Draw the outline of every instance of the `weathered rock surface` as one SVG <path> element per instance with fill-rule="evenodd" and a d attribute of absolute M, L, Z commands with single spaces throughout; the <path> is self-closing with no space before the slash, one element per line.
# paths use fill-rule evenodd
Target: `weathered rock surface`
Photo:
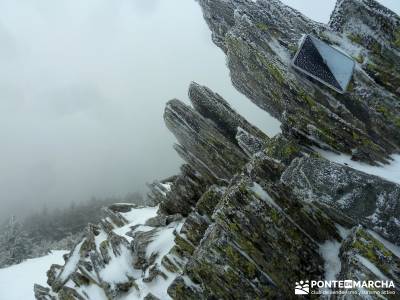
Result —
<path fill-rule="evenodd" d="M 361 227 L 355 227 L 343 243 L 340 250 L 340 256 L 342 268 L 338 277 L 341 281 L 351 279 L 355 281 L 383 281 L 392 280 L 395 286 L 392 290 L 397 293 L 393 295 L 389 294 L 384 298 L 389 299 L 398 299 L 400 279 L 400 258 L 393 253 Z M 360 296 L 342 296 L 333 297 L 336 299 L 360 299 Z M 355 286 L 354 290 L 362 291 L 366 288 L 356 288 Z M 371 297 L 367 299 L 375 299 L 375 297 Z"/>
<path fill-rule="evenodd" d="M 178 141 L 175 149 L 186 162 L 181 168 L 180 174 L 150 184 L 148 197 L 154 208 L 116 204 L 106 209 L 107 217 L 97 225 L 89 225 L 85 237 L 66 258 L 65 266 L 52 266 L 48 273 L 48 287 L 35 286 L 35 295 L 39 300 L 93 299 L 93 292 L 107 299 L 210 299 L 299 299 L 293 292 L 295 282 L 303 279 L 324 280 L 328 274 L 335 279 L 376 280 L 383 278 L 394 281 L 398 289 L 400 274 L 399 255 L 385 238 L 399 244 L 400 187 L 396 184 L 323 159 L 314 150 L 314 145 L 351 154 L 353 158 L 373 163 L 386 160 L 399 146 L 399 100 L 396 89 L 399 48 L 397 40 L 398 17 L 371 0 L 342 0 L 338 2 L 329 26 L 316 23 L 275 0 L 199 0 L 216 44 L 226 51 L 234 85 L 260 106 L 282 121 L 283 133 L 270 138 L 234 111 L 222 97 L 203 86 L 192 82 L 189 93 L 193 108 L 177 100 L 169 100 L 164 115 L 165 123 Z M 289 65 L 301 35 L 307 33 L 342 47 L 359 61 L 348 93 L 340 95 L 312 80 L 294 72 Z M 332 269 L 332 259 L 340 268 Z M 318 295 L 311 294 L 310 299 L 317 299 Z M 361 38 L 353 37 L 360 32 Z M 379 298 L 373 294 L 369 299 Z M 370 30 L 362 31 L 365 25 Z"/>
<path fill-rule="evenodd" d="M 349 167 L 340 165 L 321 158 L 304 157 L 295 159 L 282 175 L 282 180 L 287 186 L 291 187 L 299 198 L 308 201 L 318 201 L 333 207 L 349 217 L 353 220 L 354 224 L 363 224 L 373 229 L 389 240 L 400 245 L 400 186 L 376 176 L 370 175 L 353 169 Z"/>
<path fill-rule="evenodd" d="M 238 131 L 238 127 L 255 137 L 261 140 L 268 140 L 268 136 L 250 123 L 233 109 L 231 107 L 228 102 L 219 95 L 208 88 L 200 85 L 194 82 L 192 82 L 189 88 L 189 97 L 196 111 L 200 113 L 202 116 L 211 120 L 215 123 L 220 131 L 234 143 Z"/>
<path fill-rule="evenodd" d="M 362 68 L 379 84 L 383 86 L 391 92 L 400 96 L 400 62 L 398 58 L 400 47 L 400 17 L 376 1 L 366 0 L 361 1 L 351 0 L 346 1 L 338 1 L 329 23 L 329 27 L 336 31 L 344 34 L 354 43 L 363 47 L 359 54 L 358 59 Z"/>
<path fill-rule="evenodd" d="M 264 1 L 222 0 L 199 0 L 206 20 L 212 32 L 214 42 L 223 49 L 227 56 L 233 84 L 256 104 L 270 113 L 281 121 L 284 134 L 288 137 L 294 137 L 307 144 L 317 143 L 321 147 L 329 147 L 342 152 L 352 154 L 354 159 L 372 162 L 386 160 L 389 154 L 398 151 L 400 143 L 399 97 L 394 90 L 398 88 L 399 51 L 397 37 L 399 17 L 387 9 L 381 10 L 381 6 L 374 1 L 366 0 L 358 1 L 348 0 L 340 1 L 333 13 L 330 27 L 313 21 L 276 0 Z M 342 48 L 359 61 L 354 73 L 351 85 L 347 93 L 341 95 L 318 83 L 297 73 L 290 68 L 290 62 L 298 46 L 299 41 L 304 34 L 311 34 L 327 42 Z M 351 37 L 354 32 L 370 37 L 376 32 L 381 33 L 371 42 L 361 42 Z M 364 70 L 369 70 L 376 75 L 370 77 Z M 372 28 L 370 31 L 363 28 Z"/>
<path fill-rule="evenodd" d="M 213 215 L 215 223 L 208 228 L 202 241 L 194 252 L 192 257 L 187 265 L 188 274 L 194 282 L 200 284 L 203 290 L 203 299 L 213 296 L 219 298 L 226 299 L 232 294 L 241 299 L 267 298 L 282 297 L 289 293 L 290 286 L 289 282 L 299 276 L 307 274 L 316 278 L 321 278 L 323 273 L 323 263 L 318 253 L 318 246 L 314 239 L 310 237 L 304 229 L 297 225 L 289 215 L 271 200 L 270 195 L 262 189 L 253 185 L 250 180 L 242 179 L 229 188 L 218 205 Z M 257 232 L 253 228 L 258 228 Z"/>
<path fill-rule="evenodd" d="M 151 288 L 155 283 L 169 285 L 176 276 L 162 266 L 161 261 L 164 255 L 173 247 L 174 232 L 181 227 L 182 219 L 176 216 L 168 219 L 169 221 L 154 227 L 149 224 L 145 225 L 146 221 L 156 217 L 158 207 L 140 207 L 127 204 L 115 204 L 106 209 L 113 212 L 114 221 L 125 220 L 125 224 L 117 224 L 111 221 L 107 227 L 109 231 L 97 226 L 89 225 L 84 240 L 77 244 L 67 257 L 64 266 L 53 265 L 47 275 L 50 288 L 35 285 L 35 294 L 37 299 L 49 300 L 58 299 L 62 300 L 115 299 L 122 297 L 127 297 L 155 299 L 164 299 L 167 295 L 166 290 Z"/>
<path fill-rule="evenodd" d="M 321 246 L 327 242 L 341 243 L 340 254 L 337 258 L 342 267 L 336 275 L 338 279 L 350 276 L 356 280 L 376 280 L 376 274 L 366 267 L 364 257 L 390 280 L 399 281 L 398 258 L 385 246 L 357 225 L 364 224 L 396 243 L 399 231 L 396 221 L 399 187 L 384 180 L 323 159 L 311 149 L 283 135 L 277 135 L 271 139 L 246 133 L 261 143 L 256 149 L 249 140 L 236 138 L 244 129 L 239 129 L 234 137 L 224 132 L 232 116 L 239 121 L 238 115 L 227 114 L 227 120 L 218 122 L 216 116 L 207 118 L 189 107 L 175 100 L 166 108 L 166 121 L 184 147 L 195 153 L 201 153 L 201 160 L 214 172 L 205 172 L 202 164 L 192 163 L 197 157 L 187 158 L 187 165 L 182 166 L 181 173 L 150 185 L 149 199 L 158 205 L 146 219 L 136 212 L 147 208 L 116 204 L 106 209 L 108 217 L 98 226 L 89 224 L 85 239 L 68 255 L 64 266 L 53 265 L 47 275 L 50 288 L 35 286 L 36 299 L 85 299 L 88 290 L 95 290 L 110 299 L 118 299 L 132 295 L 154 299 L 238 299 L 293 299 L 293 283 L 300 278 L 324 279 L 328 270 Z M 336 223 L 349 227 L 355 226 L 350 235 L 343 239 Z M 223 141 L 229 151 L 221 151 L 214 143 L 214 136 Z M 235 155 L 241 161 L 229 170 L 226 163 Z M 169 240 L 167 248 L 155 248 L 154 243 L 163 245 L 164 234 Z M 209 151 L 215 151 L 220 159 L 208 160 Z M 118 265 L 116 278 L 108 275 Z M 214 176 L 217 171 L 226 176 L 223 180 Z M 211 105 L 203 114 L 214 111 Z M 158 291 L 156 283 L 160 283 L 163 289 Z"/>
<path fill-rule="evenodd" d="M 183 165 L 181 168 L 181 174 L 172 177 L 162 181 L 163 182 L 156 182 L 150 185 L 150 191 L 148 196 L 154 204 L 155 203 L 160 204 L 160 211 L 170 214 L 179 214 L 186 215 L 190 212 L 192 207 L 197 201 L 202 194 L 211 183 L 213 179 L 203 176 L 189 165 Z"/>
<path fill-rule="evenodd" d="M 205 118 L 199 113 L 177 100 L 173 100 L 168 102 L 164 115 L 165 123 L 170 130 L 176 137 L 180 144 L 175 147 L 178 153 L 185 160 L 205 177 L 217 180 L 227 180 L 232 177 L 245 162 L 247 158 L 244 153 L 219 131 L 213 122 Z"/>

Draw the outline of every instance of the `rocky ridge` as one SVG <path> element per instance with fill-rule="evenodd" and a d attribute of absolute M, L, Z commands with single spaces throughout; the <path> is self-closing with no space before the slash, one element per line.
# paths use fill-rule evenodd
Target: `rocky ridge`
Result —
<path fill-rule="evenodd" d="M 400 18 L 373 0 L 350 0 L 338 1 L 328 26 L 313 21 L 276 0 L 262 1 L 226 0 L 198 0 L 204 11 L 204 16 L 212 31 L 214 41 L 226 54 L 233 84 L 256 104 L 281 121 L 284 135 L 307 144 L 315 143 L 320 146 L 350 154 L 356 159 L 373 163 L 377 161 L 386 161 L 389 155 L 398 151 L 400 139 L 399 130 L 399 64 L 398 57 L 400 49 L 399 38 L 399 30 Z M 330 44 L 343 49 L 358 62 L 348 91 L 344 95 L 339 94 L 311 79 L 299 74 L 290 67 L 291 59 L 297 50 L 299 42 L 304 34 L 311 34 Z"/>
<path fill-rule="evenodd" d="M 116 204 L 106 210 L 108 217 L 98 225 L 90 225 L 84 238 L 66 258 L 65 266 L 52 266 L 47 275 L 49 287 L 34 286 L 37 300 L 66 299 L 294 299 L 294 283 L 300 280 L 348 279 L 359 280 L 392 280 L 397 288 L 393 290 L 399 294 L 400 280 L 399 221 L 400 185 L 327 160 L 315 151 L 315 146 L 351 154 L 354 159 L 375 163 L 387 161 L 390 154 L 398 150 L 399 137 L 396 131 L 396 118 L 400 118 L 394 76 L 388 81 L 383 79 L 383 71 L 396 72 L 386 68 L 369 74 L 367 63 L 371 62 L 380 68 L 379 59 L 389 64 L 391 57 L 399 57 L 399 48 L 390 28 L 398 29 L 399 17 L 370 0 L 339 0 L 328 26 L 316 23 L 277 1 L 213 0 L 199 0 L 216 44 L 226 52 L 234 84 L 254 102 L 281 120 L 283 133 L 270 138 L 242 117 L 219 95 L 196 83 L 190 84 L 189 95 L 193 108 L 177 100 L 168 101 L 164 115 L 165 123 L 179 143 L 173 147 L 186 162 L 179 174 L 150 185 L 149 199 L 154 203 L 154 207 L 135 207 L 124 204 Z M 353 55 L 363 54 L 363 62 L 359 62 L 348 93 L 340 95 L 290 69 L 289 59 L 296 50 L 301 35 L 310 33 L 342 47 Z M 379 52 L 367 43 L 369 38 L 380 46 Z M 359 31 L 355 24 L 369 26 L 371 31 Z M 352 38 L 352 31 L 364 37 L 365 41 Z M 357 13 L 352 14 L 353 2 L 358 5 Z M 379 299 L 373 295 L 354 299 Z M 396 299 L 396 295 L 386 294 L 386 299 Z M 345 299 L 336 294 L 333 299 Z"/>

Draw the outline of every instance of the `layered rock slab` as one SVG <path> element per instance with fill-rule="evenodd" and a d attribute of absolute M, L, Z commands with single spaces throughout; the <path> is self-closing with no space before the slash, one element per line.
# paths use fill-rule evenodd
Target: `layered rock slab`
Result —
<path fill-rule="evenodd" d="M 365 57 L 378 57 L 389 65 L 395 57 L 398 62 L 399 54 L 390 38 L 394 35 L 383 35 L 375 41 L 380 47 L 379 55 L 374 54 L 373 50 L 362 44 L 356 43 L 340 32 L 339 21 L 332 22 L 331 28 L 322 24 L 314 22 L 278 1 L 206 0 L 199 0 L 206 20 L 212 32 L 214 42 L 226 52 L 233 84 L 259 106 L 269 112 L 281 121 L 284 134 L 295 138 L 307 144 L 315 143 L 321 147 L 326 147 L 350 154 L 356 159 L 373 163 L 377 161 L 386 161 L 389 154 L 398 151 L 400 143 L 399 126 L 399 96 L 376 78 L 380 76 L 371 77 L 363 70 L 368 68 L 361 63 L 356 68 L 348 92 L 342 95 L 332 91 L 311 79 L 298 74 L 290 68 L 290 61 L 297 49 L 299 42 L 304 34 L 311 34 L 333 45 L 341 47 L 357 59 L 360 53 Z M 394 13 L 386 14 L 378 13 L 379 9 L 369 10 L 359 8 L 355 18 L 362 24 L 366 24 L 371 19 L 379 19 L 382 24 L 398 24 L 398 18 Z M 340 16 L 346 18 L 339 5 L 332 18 L 338 20 Z M 359 7 L 370 7 L 376 1 L 357 1 Z M 350 1 L 345 0 L 339 2 L 343 5 Z"/>
<path fill-rule="evenodd" d="M 386 295 L 365 295 L 365 298 L 372 299 L 384 297 L 386 299 L 397 299 L 399 291 L 400 258 L 383 244 L 375 238 L 363 228 L 360 226 L 356 226 L 351 231 L 349 235 L 342 244 L 339 255 L 341 263 L 341 269 L 338 275 L 338 280 L 346 280 L 350 279 L 354 281 L 364 282 L 377 281 L 392 282 L 395 286 L 387 289 L 395 294 L 389 293 Z M 339 295 L 333 295 L 333 299 L 360 299 L 358 295 Z M 351 290 L 358 292 L 374 292 L 374 288 L 355 287 Z M 377 291 L 380 292 L 385 291 L 386 287 Z"/>
<path fill-rule="evenodd" d="M 180 156 L 191 165 L 206 178 L 211 178 L 214 180 L 226 180 L 232 177 L 242 165 L 246 162 L 247 158 L 244 153 L 219 131 L 212 121 L 207 119 L 190 107 L 177 100 L 172 100 L 167 103 L 164 115 L 165 122 L 170 131 L 175 135 L 179 143 L 175 148 Z"/>
<path fill-rule="evenodd" d="M 321 202 L 333 208 L 332 212 L 337 209 L 341 214 L 349 217 L 354 224 L 363 224 L 373 229 L 389 240 L 400 245 L 400 187 L 399 185 L 376 176 L 370 175 L 352 168 L 334 163 L 322 158 L 310 157 L 295 158 L 290 165 L 284 172 L 282 176 L 282 180 L 287 186 L 291 187 L 297 196 L 305 201 L 312 201 Z"/>

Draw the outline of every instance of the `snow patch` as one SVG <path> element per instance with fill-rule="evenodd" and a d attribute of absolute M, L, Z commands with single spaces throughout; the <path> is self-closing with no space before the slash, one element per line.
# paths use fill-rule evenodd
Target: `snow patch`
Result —
<path fill-rule="evenodd" d="M 84 286 L 84 288 L 75 288 L 76 290 L 87 297 L 87 299 L 92 300 L 109 300 L 103 289 L 101 289 L 98 285 L 92 284 L 88 286 Z"/>
<path fill-rule="evenodd" d="M 341 262 L 339 257 L 339 253 L 341 245 L 342 244 L 335 240 L 329 241 L 329 240 L 321 244 L 319 250 L 324 260 L 325 280 L 336 280 L 338 274 L 340 273 L 341 269 Z"/>
<path fill-rule="evenodd" d="M 109 252 L 111 259 L 109 263 L 99 272 L 100 277 L 105 281 L 113 284 L 122 283 L 127 281 L 128 277 L 132 277 L 134 278 L 139 277 L 143 273 L 139 270 L 135 270 L 133 267 L 133 260 L 132 253 L 125 247 L 120 247 L 121 255 L 114 255 L 111 250 Z"/>
<path fill-rule="evenodd" d="M 370 235 L 380 242 L 397 257 L 400 258 L 400 247 L 388 241 L 377 233 L 371 230 L 367 230 Z"/>
<path fill-rule="evenodd" d="M 46 273 L 52 264 L 58 264 L 62 265 L 64 261 L 62 256 L 67 253 L 67 251 L 52 251 L 51 254 L 42 257 L 26 260 L 20 264 L 11 266 L 7 268 L 0 269 L 0 299 L 13 300 L 35 300 L 33 288 L 35 283 L 39 284 L 43 286 L 47 286 L 47 278 Z M 102 299 L 100 298 L 92 298 L 95 299 Z"/>
<path fill-rule="evenodd" d="M 96 236 L 95 237 L 95 242 L 97 251 L 100 253 L 100 249 L 99 247 L 102 242 L 107 239 L 107 235 L 103 230 Z"/>
<path fill-rule="evenodd" d="M 272 198 L 259 184 L 254 182 L 252 187 L 251 190 L 260 198 L 265 201 L 269 203 L 273 206 L 280 211 L 281 211 L 281 209 Z"/>
<path fill-rule="evenodd" d="M 348 229 L 338 224 L 335 225 L 337 229 L 339 234 L 343 240 L 346 239 L 351 232 L 351 229 Z"/>
<path fill-rule="evenodd" d="M 174 240 L 175 238 L 174 232 L 175 230 L 180 231 L 180 229 L 183 224 L 182 222 L 178 227 L 175 223 L 173 226 L 172 226 L 159 231 L 151 243 L 147 246 L 146 253 L 147 257 L 149 257 L 154 253 L 158 253 L 158 257 L 157 258 L 156 263 L 160 264 L 162 259 L 164 255 L 168 254 L 169 252 L 175 244 Z"/>
<path fill-rule="evenodd" d="M 155 262 L 163 273 L 167 275 L 166 280 L 160 276 L 156 277 L 152 282 L 143 282 L 143 276 L 146 276 L 148 271 L 142 276 L 135 276 L 137 285 L 139 290 L 133 289 L 122 299 L 131 300 L 136 300 L 143 299 L 149 292 L 160 299 L 171 299 L 167 292 L 168 288 L 175 278 L 176 278 L 177 274 L 168 271 L 161 265 L 161 261 L 164 256 L 167 255 L 175 244 L 175 237 L 174 233 L 175 229 L 178 233 L 183 225 L 183 221 L 179 223 L 172 223 L 166 228 L 159 230 L 152 241 L 147 247 L 146 252 L 146 256 L 149 257 L 154 253 L 158 254 L 157 258 Z"/>
<path fill-rule="evenodd" d="M 171 182 L 168 182 L 164 183 L 160 183 L 168 192 L 171 191 L 172 183 Z"/>
<path fill-rule="evenodd" d="M 158 206 L 154 206 L 156 207 L 149 207 L 137 208 L 131 209 L 131 211 L 124 213 L 120 213 L 130 224 L 128 225 L 133 226 L 134 226 L 138 224 L 143 224 L 149 219 L 153 217 L 157 216 Z"/>
<path fill-rule="evenodd" d="M 333 162 L 338 163 L 342 165 L 346 165 L 354 169 L 373 175 L 378 176 L 387 180 L 395 183 L 400 184 L 400 153 L 392 156 L 393 161 L 389 165 L 377 166 L 373 166 L 360 162 L 353 161 L 349 155 L 341 154 L 337 154 L 332 152 L 319 149 L 316 148 L 314 149 L 321 154 L 321 156 Z"/>
<path fill-rule="evenodd" d="M 80 259 L 80 249 L 84 241 L 83 239 L 79 244 L 76 245 L 73 251 L 71 256 L 68 259 L 59 277 L 60 280 L 63 281 L 67 280 L 68 278 L 76 269 Z"/>
<path fill-rule="evenodd" d="M 380 279 L 385 280 L 389 280 L 389 278 L 382 273 L 377 267 L 366 258 L 358 254 L 356 254 L 357 259 L 368 269 L 373 273 Z"/>

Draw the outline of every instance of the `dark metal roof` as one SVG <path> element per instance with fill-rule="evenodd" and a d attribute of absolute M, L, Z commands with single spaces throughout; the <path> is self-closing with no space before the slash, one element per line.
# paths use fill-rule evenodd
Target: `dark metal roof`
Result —
<path fill-rule="evenodd" d="M 350 57 L 338 50 L 319 40 L 314 37 L 307 35 L 304 39 L 297 53 L 292 62 L 292 65 L 298 70 L 310 76 L 341 93 L 345 92 L 349 83 L 350 82 L 354 67 L 354 62 Z"/>

